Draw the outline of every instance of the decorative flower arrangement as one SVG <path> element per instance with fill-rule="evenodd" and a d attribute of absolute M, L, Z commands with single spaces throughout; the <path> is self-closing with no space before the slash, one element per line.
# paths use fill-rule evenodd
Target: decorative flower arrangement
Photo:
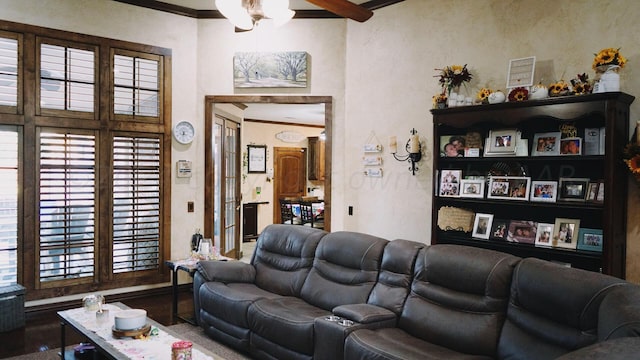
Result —
<path fill-rule="evenodd" d="M 447 107 L 446 106 L 446 104 L 448 99 L 446 94 L 443 93 L 433 96 L 433 107 L 434 109 Z M 439 105 L 439 104 L 443 104 L 444 105 Z"/>
<path fill-rule="evenodd" d="M 483 104 L 488 104 L 488 98 L 491 93 L 494 91 L 488 88 L 481 88 L 477 94 L 477 96 L 476 96 L 478 101 Z"/>
<path fill-rule="evenodd" d="M 577 74 L 576 78 L 570 80 L 573 87 L 574 93 L 577 95 L 588 94 L 592 92 L 592 85 L 586 73 L 581 74 Z"/>
<path fill-rule="evenodd" d="M 442 93 L 450 94 L 451 90 L 458 87 L 466 82 L 469 82 L 472 78 L 472 74 L 468 71 L 466 63 L 464 66 L 458 65 L 454 65 L 448 66 L 442 69 L 437 69 L 441 74 L 434 76 L 439 78 L 439 82 L 442 88 Z"/>
<path fill-rule="evenodd" d="M 627 61 L 625 57 L 622 56 L 620 52 L 620 48 L 616 49 L 612 48 L 601 49 L 595 56 L 592 66 L 594 70 L 605 72 L 609 66 L 616 65 L 623 68 Z"/>
<path fill-rule="evenodd" d="M 560 80 L 559 82 L 553 83 L 549 85 L 549 96 L 560 96 L 569 95 L 571 92 L 571 90 L 568 83 L 567 84 L 564 80 Z"/>
<path fill-rule="evenodd" d="M 509 101 L 512 102 L 523 101 L 528 100 L 529 91 L 526 88 L 522 87 L 517 87 L 510 91 L 510 92 L 508 96 Z"/>
<path fill-rule="evenodd" d="M 624 149 L 623 155 L 623 159 L 632 175 L 633 175 L 640 186 L 640 145 L 634 142 L 630 142 Z"/>

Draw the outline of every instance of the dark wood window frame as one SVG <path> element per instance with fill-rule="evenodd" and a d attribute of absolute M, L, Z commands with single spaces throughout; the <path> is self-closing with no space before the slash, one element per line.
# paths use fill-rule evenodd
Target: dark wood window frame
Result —
<path fill-rule="evenodd" d="M 18 93 L 17 106 L 0 106 L 0 125 L 14 125 L 18 127 L 20 162 L 19 192 L 20 216 L 18 236 L 18 282 L 27 288 L 26 300 L 34 300 L 87 292 L 147 284 L 163 283 L 169 280 L 168 270 L 161 264 L 170 257 L 171 161 L 171 49 L 164 48 L 5 21 L 0 21 L 0 36 L 18 39 L 19 59 Z M 89 282 L 80 281 L 62 284 L 58 287 L 41 286 L 38 280 L 38 241 L 37 220 L 39 216 L 38 179 L 38 155 L 32 150 L 37 148 L 38 131 L 43 128 L 52 128 L 96 132 L 96 197 L 95 216 L 101 220 L 95 222 L 96 242 L 95 273 Z M 114 273 L 112 252 L 113 242 L 113 146 L 114 136 L 157 139 L 159 146 L 159 210 L 157 215 L 160 220 L 158 232 L 159 242 L 157 262 L 158 266 L 140 271 Z M 76 111 L 52 110 L 43 111 L 39 108 L 40 64 L 38 45 L 43 41 L 63 46 L 95 49 L 96 66 L 95 111 L 80 114 Z M 115 115 L 113 107 L 113 54 L 124 54 L 145 59 L 158 59 L 158 116 L 139 116 Z"/>

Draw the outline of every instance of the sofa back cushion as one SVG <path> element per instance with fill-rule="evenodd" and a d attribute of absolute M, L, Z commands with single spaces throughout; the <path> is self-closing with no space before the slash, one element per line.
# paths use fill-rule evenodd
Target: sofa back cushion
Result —
<path fill-rule="evenodd" d="M 600 304 L 607 293 L 622 284 L 623 280 L 593 272 L 568 267 L 535 258 L 528 258 L 521 261 L 515 269 L 512 283 L 511 294 L 506 321 L 500 339 L 498 353 L 500 359 L 516 357 L 526 359 L 550 359 L 593 343 L 597 340 L 598 319 Z"/>
<path fill-rule="evenodd" d="M 389 242 L 384 249 L 378 280 L 369 296 L 368 303 L 382 307 L 392 311 L 398 315 L 401 313 L 405 301 L 410 289 L 413 276 L 413 272 L 415 263 L 419 250 L 425 247 L 425 244 L 415 242 L 411 241 L 399 239 Z"/>
<path fill-rule="evenodd" d="M 317 248 L 313 265 L 301 290 L 301 298 L 312 305 L 331 311 L 336 306 L 347 304 L 365 303 L 376 281 L 384 248 L 388 241 L 374 236 L 360 233 L 342 231 L 331 233 L 322 238 Z"/>
<path fill-rule="evenodd" d="M 274 224 L 266 227 L 259 236 L 251 263 L 256 269 L 255 284 L 262 289 L 284 296 L 299 296 L 300 290 L 307 276 L 312 265 L 316 248 L 321 238 L 327 234 L 325 231 L 302 226 L 292 225 Z"/>
<path fill-rule="evenodd" d="M 416 261 L 414 278 L 410 293 L 405 303 L 398 325 L 402 329 L 414 337 L 463 353 L 476 355 L 495 356 L 500 332 L 505 318 L 513 269 L 520 259 L 504 253 L 473 247 L 441 244 L 428 247 L 421 250 Z"/>

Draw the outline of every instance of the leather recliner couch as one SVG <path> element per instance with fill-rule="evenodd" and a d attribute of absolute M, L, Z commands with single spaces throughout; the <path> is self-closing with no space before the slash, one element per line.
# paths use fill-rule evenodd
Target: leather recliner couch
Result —
<path fill-rule="evenodd" d="M 628 359 L 624 352 L 640 348 L 640 324 L 640 287 L 610 276 L 566 267 L 534 258 L 522 259 L 508 254 L 478 248 L 452 245 L 427 245 L 405 240 L 388 240 L 355 232 L 327 232 L 302 226 L 276 224 L 268 226 L 260 236 L 250 264 L 234 261 L 200 261 L 194 277 L 194 304 L 198 323 L 211 338 L 261 359 L 553 359 L 563 356 L 567 359 L 579 359 L 572 354 L 598 354 L 601 348 L 608 349 L 607 360 L 612 353 Z M 636 337 L 630 343 L 624 337 Z"/>

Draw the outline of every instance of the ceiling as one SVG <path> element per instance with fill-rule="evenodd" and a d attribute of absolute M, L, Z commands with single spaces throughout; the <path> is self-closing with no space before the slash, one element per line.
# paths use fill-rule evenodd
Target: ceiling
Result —
<path fill-rule="evenodd" d="M 325 103 L 315 104 L 284 104 L 262 103 L 245 103 L 247 107 L 244 111 L 244 119 L 259 120 L 308 125 L 316 125 L 325 126 Z"/>

